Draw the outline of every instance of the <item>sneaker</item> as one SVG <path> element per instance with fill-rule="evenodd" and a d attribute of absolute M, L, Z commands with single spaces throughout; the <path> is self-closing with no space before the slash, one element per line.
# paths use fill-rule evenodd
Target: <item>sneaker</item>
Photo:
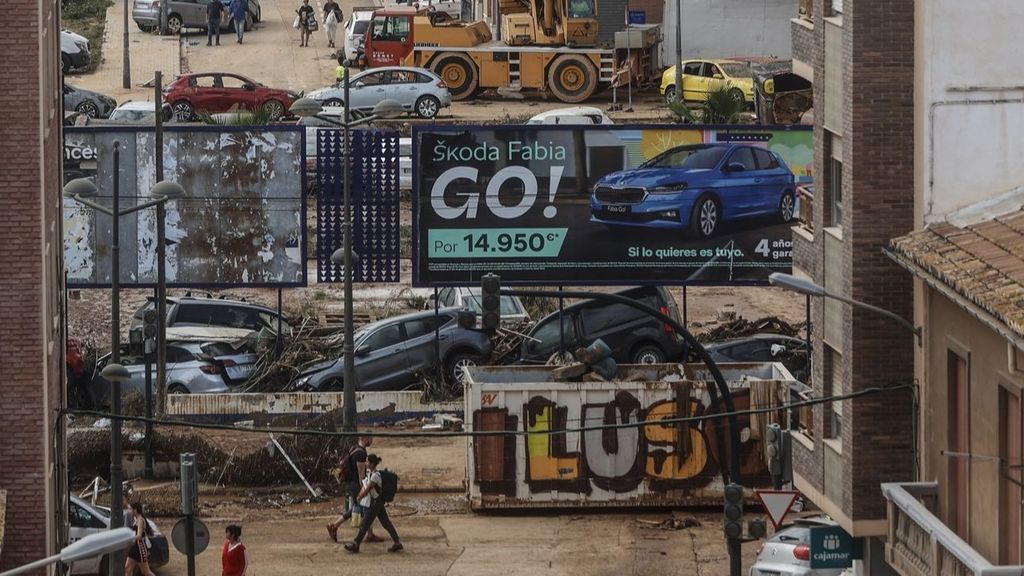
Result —
<path fill-rule="evenodd" d="M 398 552 L 404 549 L 404 546 L 399 542 L 395 542 L 392 546 L 388 548 L 387 552 Z"/>
<path fill-rule="evenodd" d="M 334 542 L 337 542 L 337 527 L 329 523 L 326 527 L 330 537 Z"/>
<path fill-rule="evenodd" d="M 349 542 L 351 543 L 346 543 L 344 546 L 345 550 L 346 550 L 351 553 L 359 553 L 359 545 L 353 542 Z"/>
<path fill-rule="evenodd" d="M 212 44 L 213 43 L 209 42 L 205 45 L 209 47 L 210 46 L 212 46 Z"/>

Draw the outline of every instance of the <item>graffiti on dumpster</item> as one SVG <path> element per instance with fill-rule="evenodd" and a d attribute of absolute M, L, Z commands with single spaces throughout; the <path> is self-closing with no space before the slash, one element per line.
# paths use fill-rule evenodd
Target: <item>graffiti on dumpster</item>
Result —
<path fill-rule="evenodd" d="M 705 415 L 710 409 L 710 400 L 702 388 L 678 386 L 673 399 L 661 398 L 645 406 L 632 391 L 619 390 L 612 401 L 580 405 L 578 420 L 570 417 L 569 407 L 540 394 L 531 396 L 517 416 L 507 408 L 493 407 L 497 399 L 490 393 L 473 415 L 478 430 L 516 430 L 521 420 L 526 439 L 518 443 L 513 436 L 477 438 L 474 455 L 477 483 L 482 494 L 514 496 L 517 479 L 518 450 L 523 450 L 525 465 L 523 481 L 531 493 L 555 492 L 589 494 L 596 488 L 618 494 L 632 493 L 646 483 L 647 492 L 696 489 L 708 486 L 720 475 L 718 456 L 719 431 L 713 420 L 650 425 L 642 427 L 624 426 L 632 423 Z M 745 483 L 752 486 L 767 484 L 768 478 L 760 437 L 750 434 L 750 416 L 740 416 L 739 422 L 743 435 L 741 460 Z M 751 405 L 749 389 L 734 389 L 732 397 L 738 411 Z M 567 430 L 581 426 L 589 429 L 575 433 Z M 724 423 L 720 434 L 728 433 Z"/>

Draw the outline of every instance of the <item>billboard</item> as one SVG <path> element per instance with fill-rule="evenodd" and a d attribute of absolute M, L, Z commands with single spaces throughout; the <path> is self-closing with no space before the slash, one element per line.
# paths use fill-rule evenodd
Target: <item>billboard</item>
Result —
<path fill-rule="evenodd" d="M 164 136 L 164 177 L 182 184 L 189 197 L 166 204 L 166 279 L 171 287 L 305 286 L 304 132 L 299 126 L 247 127 L 210 126 L 166 128 Z M 99 127 L 95 128 L 64 128 L 64 179 L 92 177 L 101 195 L 96 201 L 110 208 L 115 171 L 112 152 L 116 141 L 120 150 L 119 185 L 122 211 L 145 202 L 156 180 L 154 127 Z M 67 198 L 64 202 L 64 235 L 65 265 L 69 288 L 110 286 L 112 218 Z M 151 208 L 123 216 L 120 221 L 120 282 L 123 287 L 153 286 L 156 282 L 156 210 Z"/>
<path fill-rule="evenodd" d="M 714 284 L 765 284 L 770 273 L 791 271 L 791 225 L 797 214 L 797 186 L 812 184 L 813 147 L 810 127 L 723 126 L 719 127 L 628 126 L 532 126 L 414 128 L 414 285 L 476 285 L 484 273 L 499 273 L 503 283 L 539 285 Z"/>

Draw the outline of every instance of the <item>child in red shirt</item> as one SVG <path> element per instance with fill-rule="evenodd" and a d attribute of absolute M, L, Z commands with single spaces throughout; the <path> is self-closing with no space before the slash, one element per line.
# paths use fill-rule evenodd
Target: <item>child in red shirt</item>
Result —
<path fill-rule="evenodd" d="M 248 565 L 247 553 L 245 545 L 240 542 L 241 531 L 241 527 L 237 525 L 228 525 L 225 530 L 225 540 L 222 555 L 222 576 L 245 576 Z"/>

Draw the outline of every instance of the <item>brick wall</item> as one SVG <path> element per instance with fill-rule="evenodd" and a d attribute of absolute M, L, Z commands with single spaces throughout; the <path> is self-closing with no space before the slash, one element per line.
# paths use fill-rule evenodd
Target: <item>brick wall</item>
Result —
<path fill-rule="evenodd" d="M 793 59 L 808 63 L 814 62 L 815 44 L 815 31 L 795 21 L 791 23 L 792 45 Z M 814 30 L 820 30 L 819 27 Z"/>
<path fill-rule="evenodd" d="M 0 211 L 5 223 L 0 229 L 0 355 L 0 403 L 4 413 L 0 426 L 0 488 L 7 492 L 5 537 L 0 562 L 0 572 L 46 556 L 56 548 L 56 508 L 52 429 L 62 392 L 63 341 L 60 308 L 62 268 L 59 213 L 61 112 L 59 104 L 59 13 L 55 2 L 47 0 L 4 0 L 3 22 L 20 31 L 0 38 L 0 75 L 6 79 L 6 89 L 0 92 L 0 109 L 11 111 L 0 125 L 0 171 L 4 176 L 4 190 L 0 197 Z"/>

